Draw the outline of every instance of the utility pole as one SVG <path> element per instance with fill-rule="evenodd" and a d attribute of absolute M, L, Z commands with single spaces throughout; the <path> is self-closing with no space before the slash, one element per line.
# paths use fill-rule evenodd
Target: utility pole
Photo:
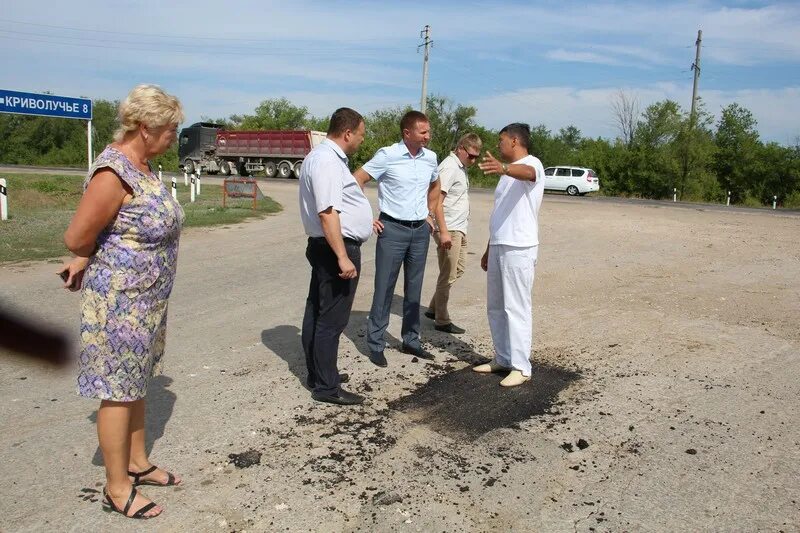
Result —
<path fill-rule="evenodd" d="M 695 61 L 692 65 L 692 69 L 694 72 L 693 91 L 690 114 L 690 129 L 694 127 L 696 103 L 697 99 L 698 82 L 701 70 L 700 65 L 700 54 L 702 38 L 702 30 L 698 30 L 698 34 L 696 42 L 696 56 Z"/>
<path fill-rule="evenodd" d="M 693 140 L 696 117 L 696 110 L 698 83 L 701 70 L 700 67 L 700 53 L 702 38 L 702 30 L 698 30 L 696 45 L 696 54 L 695 61 L 691 67 L 694 73 L 693 90 L 690 113 L 689 122 L 682 148 L 682 172 L 679 186 L 681 191 L 679 193 L 681 201 L 683 196 L 690 172 L 692 163 L 691 158 L 691 149 L 690 145 Z"/>
<path fill-rule="evenodd" d="M 430 26 L 426 25 L 419 35 L 424 39 L 422 44 L 418 45 L 418 50 L 424 46 L 424 59 L 423 66 L 422 89 L 420 109 L 422 113 L 426 113 L 427 101 L 427 85 L 428 71 L 429 51 L 433 41 L 430 40 Z"/>

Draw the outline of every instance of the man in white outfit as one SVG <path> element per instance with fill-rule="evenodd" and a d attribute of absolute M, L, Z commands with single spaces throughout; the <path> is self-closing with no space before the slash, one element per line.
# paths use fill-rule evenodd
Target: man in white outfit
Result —
<path fill-rule="evenodd" d="M 494 208 L 490 220 L 490 236 L 486 251 L 481 260 L 481 266 L 488 274 L 488 290 L 487 307 L 489 324 L 495 349 L 495 358 L 490 362 L 473 368 L 479 373 L 510 372 L 501 382 L 502 387 L 517 386 L 531 379 L 532 322 L 532 291 L 538 251 L 538 216 L 543 196 L 544 170 L 540 160 L 529 154 L 530 130 L 527 124 L 515 123 L 502 128 L 498 148 L 500 161 L 487 152 L 479 166 L 487 174 L 501 175 L 495 190 Z"/>

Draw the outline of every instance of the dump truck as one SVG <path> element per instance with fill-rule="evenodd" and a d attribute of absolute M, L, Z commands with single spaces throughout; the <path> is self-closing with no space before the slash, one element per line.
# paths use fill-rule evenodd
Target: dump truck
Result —
<path fill-rule="evenodd" d="M 231 175 L 235 172 L 243 176 L 249 176 L 261 173 L 268 177 L 295 178 L 299 177 L 300 167 L 305 156 L 326 137 L 326 133 L 307 130 L 266 130 L 260 131 L 226 130 L 212 123 L 197 123 L 185 129 L 180 134 L 179 155 L 182 168 L 188 172 L 198 170 L 213 174 Z M 209 130 L 215 130 L 213 144 L 209 143 Z"/>

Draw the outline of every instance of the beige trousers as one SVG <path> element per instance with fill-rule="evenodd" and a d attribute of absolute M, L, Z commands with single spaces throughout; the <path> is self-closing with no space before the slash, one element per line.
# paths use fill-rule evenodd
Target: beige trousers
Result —
<path fill-rule="evenodd" d="M 467 248 L 467 237 L 462 231 L 451 231 L 452 247 L 448 250 L 442 249 L 440 245 L 439 232 L 434 233 L 434 239 L 437 245 L 439 272 L 435 291 L 429 307 L 435 314 L 435 325 L 446 325 L 451 323 L 448 308 L 450 290 L 455 281 L 463 275 L 465 268 Z"/>

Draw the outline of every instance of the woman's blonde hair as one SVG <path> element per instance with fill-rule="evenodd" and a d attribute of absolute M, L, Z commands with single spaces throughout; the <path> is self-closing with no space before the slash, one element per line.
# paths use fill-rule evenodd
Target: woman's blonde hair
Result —
<path fill-rule="evenodd" d="M 114 135 L 114 140 L 120 142 L 126 133 L 136 130 L 140 123 L 150 128 L 162 127 L 168 124 L 179 124 L 183 122 L 184 116 L 182 105 L 176 97 L 168 94 L 156 85 L 143 84 L 134 88 L 119 106 L 118 113 L 119 126 Z"/>

